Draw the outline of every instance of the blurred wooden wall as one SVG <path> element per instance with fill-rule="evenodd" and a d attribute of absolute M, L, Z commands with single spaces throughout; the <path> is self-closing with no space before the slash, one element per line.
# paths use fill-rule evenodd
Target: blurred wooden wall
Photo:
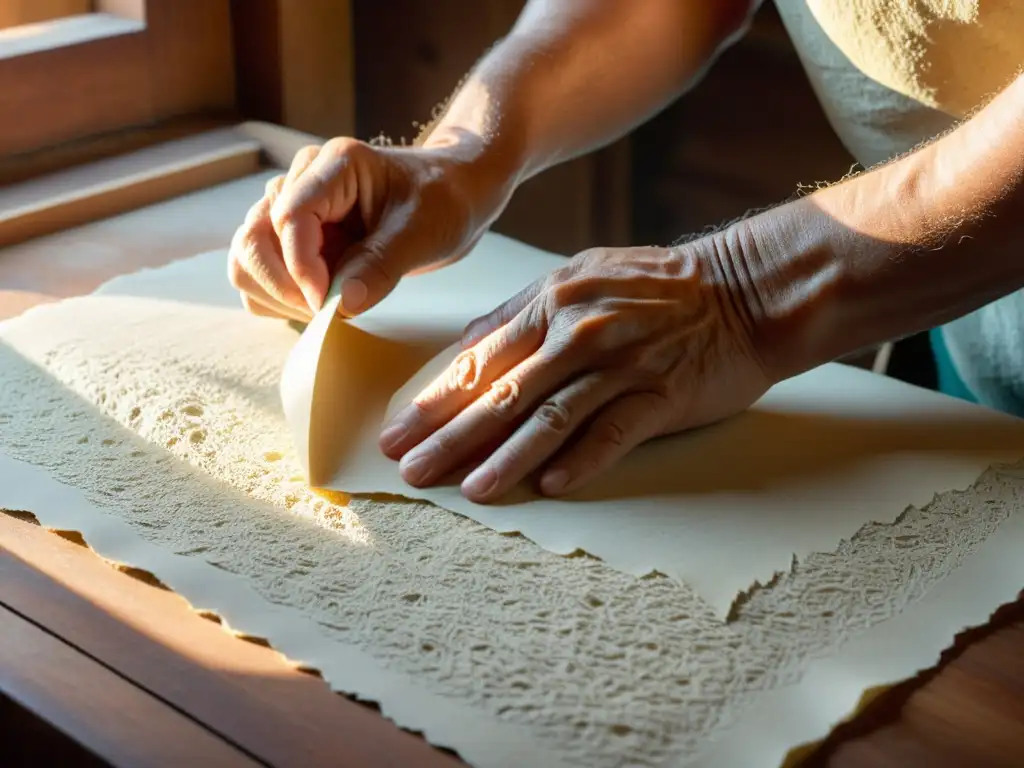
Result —
<path fill-rule="evenodd" d="M 47 21 L 74 15 L 89 13 L 93 10 L 93 0 L 0 0 L 0 29 Z"/>
<path fill-rule="evenodd" d="M 798 184 L 837 180 L 849 171 L 854 161 L 832 130 L 812 90 L 795 51 L 772 3 L 763 4 L 748 35 L 724 53 L 698 86 L 633 135 L 635 234 L 643 241 L 664 243 L 744 214 L 747 210 L 778 203 L 794 194 Z"/>

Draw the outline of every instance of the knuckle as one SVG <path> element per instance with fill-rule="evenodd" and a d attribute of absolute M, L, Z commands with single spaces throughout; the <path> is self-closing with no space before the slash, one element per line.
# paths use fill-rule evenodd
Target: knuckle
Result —
<path fill-rule="evenodd" d="M 599 261 L 604 257 L 607 251 L 603 248 L 597 247 L 587 249 L 576 254 L 571 260 L 567 268 L 573 274 L 578 274 L 589 266 L 592 262 Z"/>
<path fill-rule="evenodd" d="M 363 267 L 363 274 L 370 273 L 371 279 L 384 286 L 394 285 L 397 281 L 393 266 L 385 256 L 383 245 L 372 239 L 367 239 L 364 243 L 363 248 L 365 255 Z"/>
<path fill-rule="evenodd" d="M 232 252 L 241 272 L 253 272 L 254 268 L 258 268 L 262 261 L 261 248 L 261 239 L 251 228 L 245 227 L 238 231 Z"/>
<path fill-rule="evenodd" d="M 544 288 L 545 306 L 550 316 L 566 309 L 575 303 L 576 290 L 571 281 L 553 280 Z"/>
<path fill-rule="evenodd" d="M 672 406 L 673 400 L 673 391 L 671 383 L 660 377 L 646 387 L 648 388 L 641 393 L 649 410 L 654 412 L 661 411 Z"/>
<path fill-rule="evenodd" d="M 421 423 L 432 423 L 432 418 L 437 405 L 439 401 L 447 392 L 444 383 L 433 386 L 413 400 L 412 404 L 415 409 L 415 415 L 412 420 Z"/>
<path fill-rule="evenodd" d="M 592 316 L 585 316 L 577 319 L 572 325 L 568 333 L 568 341 L 569 345 L 578 349 L 589 350 L 599 349 L 602 345 L 607 325 L 603 318 Z"/>
<path fill-rule="evenodd" d="M 295 215 L 294 209 L 287 196 L 281 195 L 271 205 L 269 213 L 270 219 L 276 231 L 280 232 L 284 227 L 292 222 Z"/>
<path fill-rule="evenodd" d="M 275 231 L 279 233 L 283 231 L 294 223 L 299 213 L 299 208 L 293 195 L 289 193 L 295 188 L 278 196 L 272 202 L 269 209 L 269 219 Z"/>
<path fill-rule="evenodd" d="M 431 438 L 434 445 L 433 451 L 442 455 L 451 455 L 455 454 L 459 441 L 456 435 L 450 429 L 441 429 L 434 434 Z"/>
<path fill-rule="evenodd" d="M 484 407 L 490 416 L 500 420 L 506 420 L 511 418 L 515 415 L 520 397 L 520 388 L 518 382 L 510 378 L 494 383 L 482 399 Z"/>
<path fill-rule="evenodd" d="M 614 421 L 605 421 L 596 427 L 595 436 L 595 441 L 599 444 L 609 447 L 616 448 L 622 447 L 625 443 L 626 433 L 622 426 Z"/>
<path fill-rule="evenodd" d="M 270 200 L 274 200 L 280 192 L 286 177 L 284 174 L 278 174 L 266 182 L 264 189 L 264 196 Z"/>
<path fill-rule="evenodd" d="M 552 300 L 557 308 L 564 308 L 570 306 L 575 303 L 576 292 L 576 288 L 573 282 L 565 281 L 557 284 L 551 288 L 549 292 Z"/>
<path fill-rule="evenodd" d="M 359 140 L 349 137 L 334 137 L 324 144 L 323 150 L 336 159 L 347 157 L 352 157 L 361 154 L 365 145 Z"/>
<path fill-rule="evenodd" d="M 463 391 L 470 391 L 476 388 L 480 381 L 482 370 L 482 366 L 476 352 L 468 349 L 457 356 L 450 369 L 450 380 L 449 385 L 452 390 Z"/>
<path fill-rule="evenodd" d="M 322 147 L 318 145 L 307 145 L 298 150 L 294 155 L 287 174 L 282 177 L 282 182 L 289 181 L 302 174 L 305 170 L 316 158 L 320 154 Z"/>
<path fill-rule="evenodd" d="M 637 375 L 645 379 L 660 376 L 664 371 L 665 366 L 661 355 L 655 350 L 645 347 L 631 349 L 620 356 L 619 367 L 631 374 Z"/>
<path fill-rule="evenodd" d="M 571 423 L 571 415 L 567 407 L 562 404 L 555 401 L 547 401 L 540 406 L 535 413 L 535 419 L 542 427 L 552 432 L 561 433 L 567 431 Z"/>

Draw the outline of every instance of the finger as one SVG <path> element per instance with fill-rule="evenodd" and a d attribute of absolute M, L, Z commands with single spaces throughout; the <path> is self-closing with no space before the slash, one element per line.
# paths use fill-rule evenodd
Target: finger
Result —
<path fill-rule="evenodd" d="M 243 297 L 243 305 L 247 307 L 246 298 L 250 299 L 262 307 L 274 311 L 278 316 L 296 320 L 307 323 L 312 317 L 304 303 L 297 308 L 283 303 L 267 293 L 263 288 L 250 274 L 243 272 L 232 281 Z"/>
<path fill-rule="evenodd" d="M 306 170 L 320 153 L 322 147 L 317 145 L 310 145 L 302 148 L 294 155 L 288 171 L 283 180 L 285 186 L 289 186 L 295 182 Z"/>
<path fill-rule="evenodd" d="M 534 313 L 525 310 L 512 322 L 484 339 L 472 349 L 460 353 L 444 372 L 429 385 L 384 428 L 380 437 L 380 448 L 388 456 L 397 460 L 454 417 L 488 389 L 493 382 L 537 351 L 544 340 L 544 327 L 539 324 Z"/>
<path fill-rule="evenodd" d="M 274 190 L 273 186 L 280 186 L 283 176 L 268 183 L 268 194 L 251 208 L 242 227 L 238 229 L 233 237 L 229 253 L 229 278 L 234 286 L 242 290 L 251 290 L 242 286 L 243 281 L 248 287 L 253 281 L 270 297 L 280 304 L 303 310 L 308 306 L 299 288 L 285 267 L 277 238 L 269 218 L 269 211 Z"/>
<path fill-rule="evenodd" d="M 352 161 L 361 144 L 353 140 L 336 140 L 329 151 L 326 146 L 314 154 L 310 151 L 297 156 L 286 182 L 271 209 L 271 219 L 280 243 L 285 266 L 303 294 L 311 311 L 316 312 L 322 307 L 329 287 L 329 271 L 322 255 L 323 243 L 323 224 L 343 220 L 355 203 L 358 192 Z"/>
<path fill-rule="evenodd" d="M 539 295 L 545 284 L 547 277 L 534 282 L 516 294 L 511 298 L 486 315 L 477 318 L 469 323 L 463 333 L 462 343 L 464 348 L 469 348 L 477 344 L 484 338 L 510 322 L 528 305 Z"/>
<path fill-rule="evenodd" d="M 449 422 L 425 439 L 402 458 L 400 468 L 403 479 L 411 485 L 419 487 L 426 486 L 466 465 L 471 457 L 478 455 L 480 446 L 508 437 L 523 417 L 565 383 L 579 368 L 579 362 L 569 355 L 556 351 L 549 345 L 543 345 L 538 351 L 494 382 L 491 387 Z"/>
<path fill-rule="evenodd" d="M 462 485 L 462 493 L 473 502 L 486 503 L 497 499 L 526 477 L 563 446 L 582 424 L 603 406 L 623 393 L 631 383 L 624 377 L 598 371 L 579 378 L 541 404 L 504 444 L 497 448 L 492 455 L 466 478 Z"/>
<path fill-rule="evenodd" d="M 270 179 L 266 184 L 264 190 L 264 199 L 271 206 L 279 195 L 287 176 L 285 174 L 279 174 Z M 264 217 L 269 218 L 269 207 Z"/>
<path fill-rule="evenodd" d="M 604 408 L 575 445 L 542 473 L 539 490 L 546 495 L 560 495 L 574 491 L 607 470 L 635 447 L 660 433 L 662 416 L 666 411 L 664 396 L 651 392 L 638 392 L 622 396 Z"/>
<path fill-rule="evenodd" d="M 279 304 L 264 301 L 249 294 L 242 294 L 242 304 L 246 311 L 256 316 L 305 322 L 304 319 L 297 315 L 296 311 L 292 309 Z"/>

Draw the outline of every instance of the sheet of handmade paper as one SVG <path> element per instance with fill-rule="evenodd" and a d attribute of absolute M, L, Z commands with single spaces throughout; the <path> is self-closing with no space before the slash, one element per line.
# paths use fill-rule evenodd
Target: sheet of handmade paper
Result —
<path fill-rule="evenodd" d="M 499 535 L 464 517 L 421 503 L 367 499 L 340 506 L 308 492 L 278 400 L 279 371 L 296 334 L 279 324 L 244 315 L 223 282 L 223 253 L 113 281 L 101 294 L 40 308 L 0 326 L 0 508 L 31 510 L 47 525 L 80 530 L 99 554 L 149 569 L 198 607 L 220 612 L 235 629 L 267 637 L 282 653 L 320 668 L 334 687 L 380 703 L 385 714 L 481 766 L 525 765 L 777 765 L 789 746 L 819 737 L 854 706 L 863 688 L 904 677 L 934 661 L 957 629 L 984 621 L 993 608 L 1013 597 L 1024 577 L 1021 479 L 1009 472 L 988 472 L 970 492 L 943 494 L 925 509 L 909 509 L 892 525 L 870 524 L 830 553 L 810 556 L 738 607 L 727 624 L 686 584 L 664 577 L 638 578 L 592 558 L 555 556 L 522 537 Z M 33 249 L 59 249 L 70 259 L 83 242 L 97 242 L 110 227 L 146 231 L 145 220 L 180 221 L 181 208 L 156 206 L 77 233 L 48 239 L 7 254 L 29 258 Z M 262 178 L 194 197 L 196 219 L 259 195 Z M 727 749 L 724 761 L 707 747 Z"/>
<path fill-rule="evenodd" d="M 739 595 L 815 551 L 828 551 L 869 522 L 892 522 L 907 506 L 927 503 L 936 492 L 969 487 L 991 463 L 1024 457 L 1024 421 L 843 365 L 827 365 L 778 385 L 747 413 L 713 427 L 654 441 L 638 449 L 591 486 L 564 499 L 542 499 L 526 483 L 501 503 L 487 506 L 471 503 L 459 493 L 460 474 L 428 490 L 412 488 L 399 477 L 398 465 L 380 452 L 377 439 L 386 414 L 408 403 L 456 358 L 458 342 L 421 368 L 423 350 L 446 346 L 469 323 L 564 260 L 497 236 L 487 236 L 471 257 L 453 267 L 405 280 L 391 297 L 352 324 L 336 315 L 331 302 L 309 327 L 289 360 L 282 392 L 298 445 L 308 445 L 307 471 L 313 484 L 349 493 L 386 493 L 427 500 L 503 532 L 519 532 L 554 553 L 585 552 L 638 577 L 655 571 L 691 585 L 724 619 Z"/>

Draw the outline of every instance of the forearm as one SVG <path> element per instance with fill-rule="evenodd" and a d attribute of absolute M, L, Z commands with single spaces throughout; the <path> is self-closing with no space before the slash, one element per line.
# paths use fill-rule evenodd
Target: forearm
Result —
<path fill-rule="evenodd" d="M 425 147 L 466 143 L 473 149 L 475 163 L 509 179 L 512 186 L 553 165 L 611 142 L 663 107 L 695 80 L 720 48 L 743 28 L 751 8 L 751 0 L 588 0 L 530 0 L 513 29 L 474 69 L 426 140 Z"/>
<path fill-rule="evenodd" d="M 945 136 L 902 159 L 737 224 L 719 234 L 717 252 L 726 254 L 724 274 L 743 292 L 750 322 L 767 365 L 782 378 L 876 343 L 908 335 L 948 322 L 1024 286 L 1024 75 L 974 117 Z"/>

